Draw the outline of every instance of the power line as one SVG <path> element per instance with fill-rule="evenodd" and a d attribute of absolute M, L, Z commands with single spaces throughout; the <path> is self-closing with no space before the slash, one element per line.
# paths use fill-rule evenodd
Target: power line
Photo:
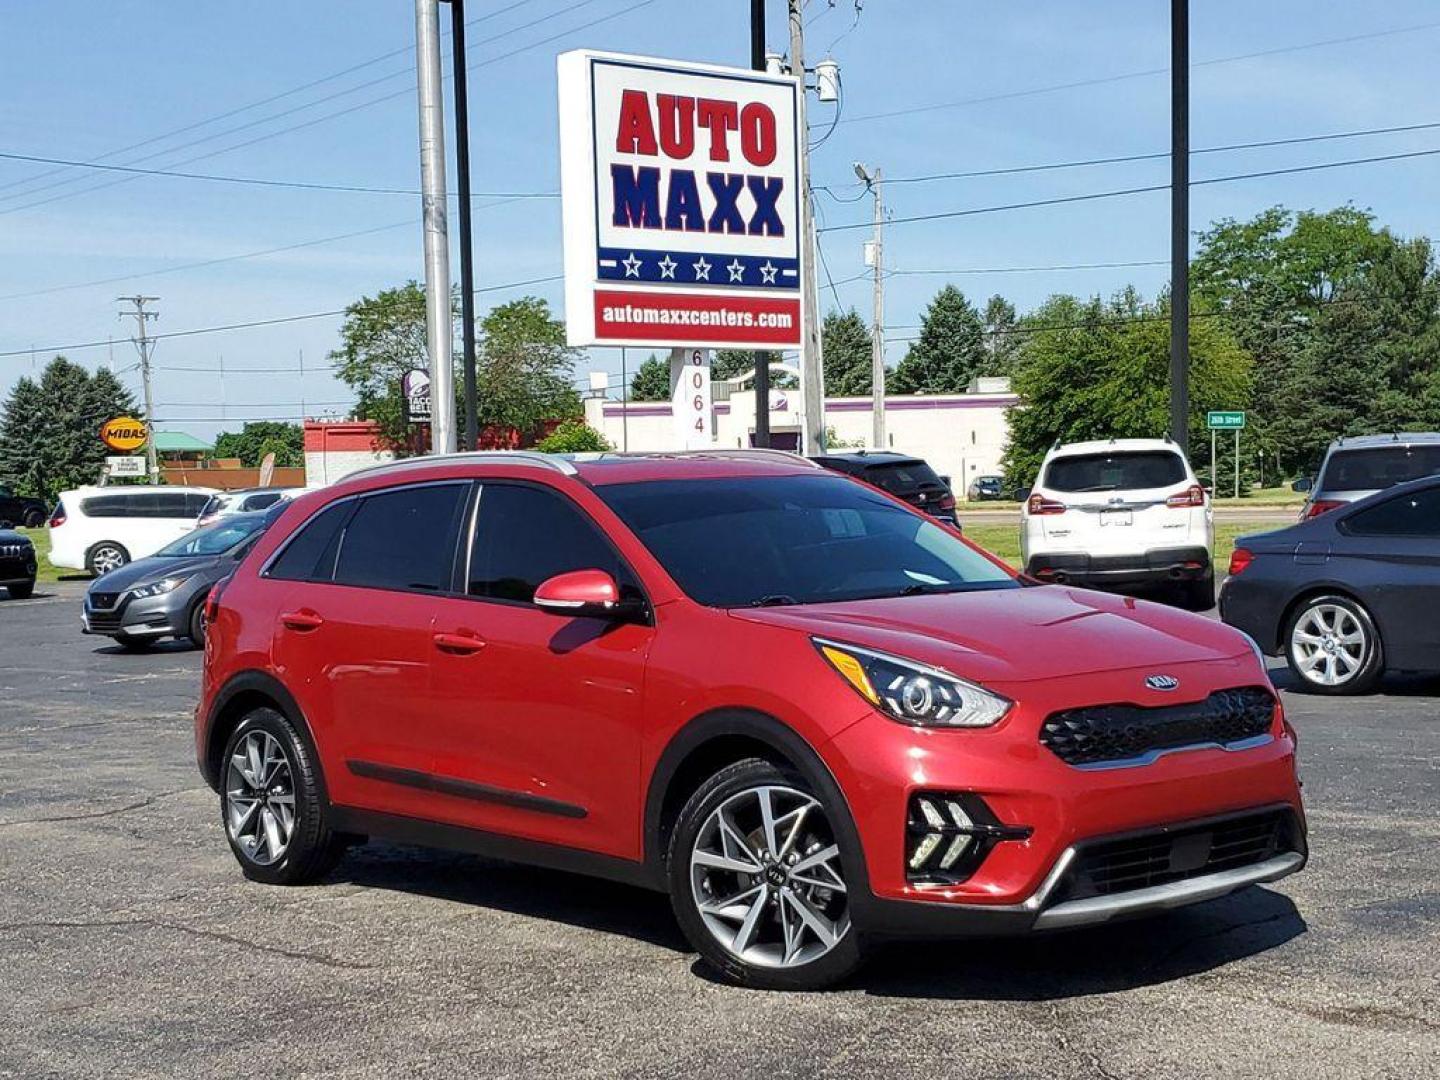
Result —
<path fill-rule="evenodd" d="M 1028 273 L 1149 267 L 1169 265 L 1169 259 L 1151 260 L 1022 266 L 977 268 L 891 269 L 886 274 L 901 275 L 978 275 Z M 859 277 L 869 277 L 867 273 Z"/>
<path fill-rule="evenodd" d="M 850 124 L 1016 99 L 1068 90 L 1085 88 L 1139 78 L 1169 74 L 1169 67 L 1159 67 L 1021 90 L 849 117 L 841 123 Z M 1214 66 L 1294 52 L 1424 31 L 1440 27 L 1440 21 L 1357 35 L 1328 39 L 1194 62 L 1190 68 Z"/>
<path fill-rule="evenodd" d="M 152 335 L 150 341 L 233 331 L 345 315 L 349 307 L 332 310 L 256 320 Z M 0 358 L 27 356 L 32 352 L 66 353 L 108 346 L 113 343 L 107 340 L 20 349 L 0 352 Z M 563 280 L 563 274 L 476 288 L 476 295 Z M 295 368 L 268 369 L 255 368 L 251 369 L 228 369 L 241 372 L 295 371 Z M 218 371 L 218 368 L 186 369 L 172 367 L 164 370 L 193 370 Z"/>
<path fill-rule="evenodd" d="M 1006 211 L 1100 200 L 1170 190 L 1170 184 L 1154 184 L 1122 189 L 1027 201 L 1023 202 L 891 218 L 890 224 L 912 223 L 972 216 Z M 1440 154 L 1440 148 L 1424 150 L 1236 174 L 1190 181 L 1191 187 L 1310 172 L 1342 167 L 1419 158 Z M 845 231 L 871 227 L 871 222 L 857 222 L 825 227 L 820 232 Z"/>

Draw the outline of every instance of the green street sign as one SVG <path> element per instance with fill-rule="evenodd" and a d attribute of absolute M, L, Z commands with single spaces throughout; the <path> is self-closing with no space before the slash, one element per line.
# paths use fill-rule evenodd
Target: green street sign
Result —
<path fill-rule="evenodd" d="M 1234 430 L 1243 429 L 1246 425 L 1246 412 L 1238 411 L 1208 411 L 1208 427 L 1213 430 Z"/>

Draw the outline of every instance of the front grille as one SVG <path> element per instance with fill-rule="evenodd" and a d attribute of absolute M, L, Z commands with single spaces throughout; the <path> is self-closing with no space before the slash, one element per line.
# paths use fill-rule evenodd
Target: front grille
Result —
<path fill-rule="evenodd" d="M 122 622 L 122 615 L 117 612 L 97 612 L 91 611 L 88 616 L 89 627 L 94 632 L 105 634 L 113 633 L 120 629 Z"/>
<path fill-rule="evenodd" d="M 112 592 L 91 592 L 88 598 L 91 610 L 106 610 L 114 608 L 121 594 Z"/>
<path fill-rule="evenodd" d="M 1256 686 L 1212 692 L 1204 701 L 1157 707 L 1118 704 L 1086 707 L 1052 714 L 1041 726 L 1040 741 L 1066 764 L 1081 766 L 1131 761 L 1159 751 L 1206 744 L 1228 745 L 1267 734 L 1273 721 L 1274 701 L 1272 693 Z"/>
<path fill-rule="evenodd" d="M 28 559 L 33 558 L 34 551 L 32 543 L 0 543 L 0 560 L 21 559 Z"/>
<path fill-rule="evenodd" d="M 1055 902 L 1128 892 L 1260 863 L 1281 852 L 1300 850 L 1293 812 L 1288 809 L 1271 809 L 1199 824 L 1175 826 L 1113 840 L 1095 842 L 1081 847 Z"/>

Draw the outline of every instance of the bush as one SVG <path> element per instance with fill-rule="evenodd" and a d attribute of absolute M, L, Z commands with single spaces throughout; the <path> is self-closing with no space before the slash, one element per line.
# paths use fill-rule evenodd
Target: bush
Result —
<path fill-rule="evenodd" d="M 581 420 L 567 420 L 559 425 L 552 433 L 537 444 L 536 449 L 548 453 L 573 453 L 612 450 L 613 446 L 603 435 Z"/>

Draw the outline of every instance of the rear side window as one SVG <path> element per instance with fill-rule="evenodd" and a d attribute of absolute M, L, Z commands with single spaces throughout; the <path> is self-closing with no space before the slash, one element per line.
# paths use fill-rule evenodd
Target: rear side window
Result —
<path fill-rule="evenodd" d="M 342 533 L 333 579 L 338 584 L 402 590 L 447 591 L 451 584 L 460 521 L 470 485 L 465 483 L 419 485 L 390 490 L 362 498 Z"/>
<path fill-rule="evenodd" d="M 1371 536 L 1420 537 L 1440 537 L 1440 489 L 1432 488 L 1427 490 L 1400 495 L 1349 516 L 1344 523 L 1343 530 L 1354 535 Z"/>
<path fill-rule="evenodd" d="M 330 581 L 334 567 L 334 558 L 341 530 L 356 505 L 352 500 L 331 505 L 304 523 L 271 564 L 266 576 L 285 580 L 304 581 Z"/>
<path fill-rule="evenodd" d="M 1318 486 L 1323 490 L 1334 491 L 1383 489 L 1400 483 L 1440 473 L 1440 445 L 1402 446 L 1403 445 L 1336 451 L 1329 456 Z"/>
<path fill-rule="evenodd" d="M 537 586 L 556 574 L 583 569 L 603 569 L 617 579 L 623 593 L 635 591 L 634 580 L 596 526 L 586 516 L 560 496 L 532 487 L 494 483 L 482 485 L 474 543 L 470 560 L 468 591 L 473 596 L 527 603 L 532 602 Z"/>
<path fill-rule="evenodd" d="M 906 494 L 918 491 L 944 488 L 943 482 L 930 466 L 923 462 L 906 462 L 867 466 L 860 476 L 867 482 L 891 494 Z"/>
<path fill-rule="evenodd" d="M 1168 451 L 1141 451 L 1076 455 L 1056 458 L 1048 466 L 1042 486 L 1056 491 L 1074 493 L 1169 487 L 1183 482 L 1188 478 L 1184 461 L 1178 454 Z"/>

